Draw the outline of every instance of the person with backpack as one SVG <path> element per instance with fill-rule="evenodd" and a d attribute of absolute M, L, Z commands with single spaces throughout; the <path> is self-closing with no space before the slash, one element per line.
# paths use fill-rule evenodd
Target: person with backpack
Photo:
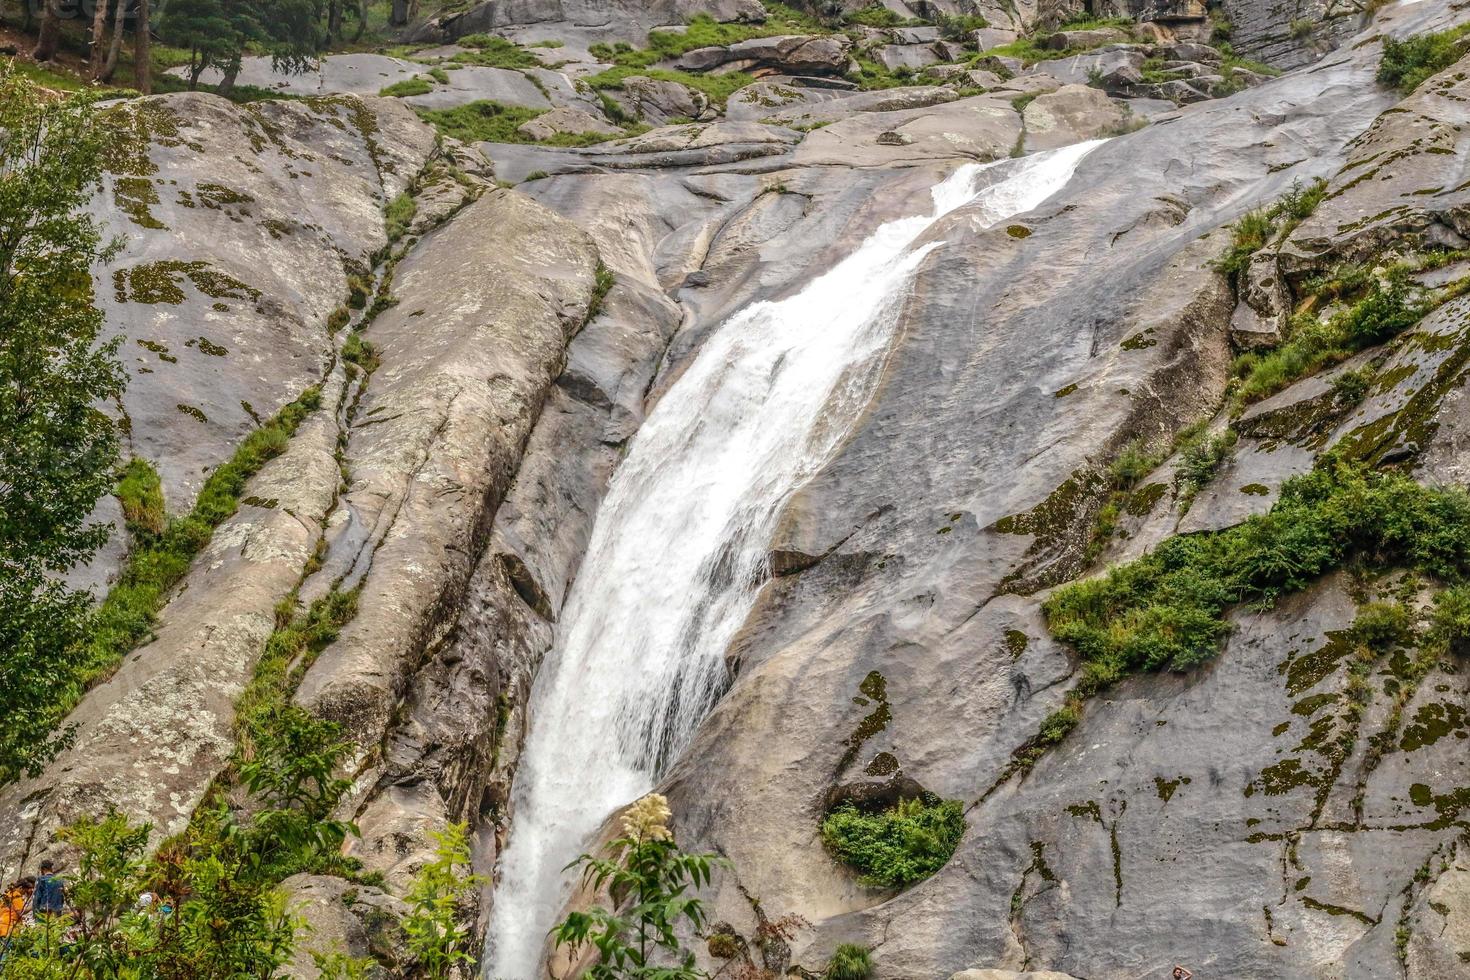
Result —
<path fill-rule="evenodd" d="M 55 874 L 54 863 L 48 858 L 41 862 L 40 868 L 41 874 L 36 881 L 32 904 L 36 916 L 60 915 L 65 910 L 65 887 L 64 880 Z"/>

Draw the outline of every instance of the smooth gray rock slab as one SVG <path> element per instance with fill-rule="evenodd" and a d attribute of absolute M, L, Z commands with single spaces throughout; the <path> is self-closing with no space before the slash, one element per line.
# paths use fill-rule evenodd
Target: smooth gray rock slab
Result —
<path fill-rule="evenodd" d="M 523 71 L 479 66 L 465 66 L 447 71 L 448 85 L 435 84 L 433 91 L 421 95 L 405 97 L 403 101 L 416 107 L 433 109 L 450 108 L 476 101 L 486 100 L 532 109 L 549 109 L 554 105 L 544 92 Z"/>

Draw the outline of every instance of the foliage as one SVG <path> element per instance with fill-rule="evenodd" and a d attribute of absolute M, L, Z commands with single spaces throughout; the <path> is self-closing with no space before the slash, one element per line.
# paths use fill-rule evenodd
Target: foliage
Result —
<path fill-rule="evenodd" d="M 121 472 L 114 494 L 120 503 L 128 530 L 135 537 L 160 535 L 166 527 L 166 516 L 160 478 L 153 466 L 145 460 L 135 457 L 128 462 Z"/>
<path fill-rule="evenodd" d="M 1354 370 L 1342 372 L 1328 382 L 1338 404 L 1344 407 L 1351 407 L 1361 402 L 1366 396 L 1375 374 L 1373 367 L 1366 365 Z"/>
<path fill-rule="evenodd" d="M 873 969 L 869 949 L 865 946 L 847 943 L 842 943 L 837 946 L 827 965 L 823 975 L 824 980 L 868 980 L 872 975 Z"/>
<path fill-rule="evenodd" d="M 954 41 L 967 41 L 974 31 L 986 28 L 990 25 L 984 16 L 977 14 L 941 16 L 937 18 L 936 24 L 943 38 Z"/>
<path fill-rule="evenodd" d="M 599 314 L 606 296 L 615 284 L 616 278 L 614 273 L 599 261 L 595 271 L 594 288 L 589 302 L 585 319 L 589 323 Z"/>
<path fill-rule="evenodd" d="M 1241 378 L 1236 394 L 1237 404 L 1246 404 L 1268 396 L 1284 388 L 1293 381 L 1327 365 L 1339 362 L 1357 351 L 1388 339 L 1418 322 L 1430 309 L 1431 304 L 1411 298 L 1411 286 L 1407 276 L 1398 273 L 1387 276 L 1385 281 L 1374 280 L 1366 296 L 1324 322 L 1309 312 L 1291 320 L 1283 344 L 1266 353 L 1249 353 L 1238 359 L 1234 370 Z"/>
<path fill-rule="evenodd" d="M 1470 570 L 1470 497 L 1460 490 L 1425 488 L 1406 476 L 1368 471 L 1331 461 L 1321 469 L 1286 481 L 1273 509 L 1222 532 L 1172 537 L 1144 557 L 1110 569 L 1106 576 L 1067 585 L 1052 595 L 1043 606 L 1052 633 L 1075 648 L 1083 661 L 1082 693 L 1092 693 L 1137 670 L 1186 670 L 1211 658 L 1230 629 L 1223 618 L 1228 607 L 1240 603 L 1268 604 L 1280 596 L 1304 588 L 1321 575 L 1354 560 L 1406 567 L 1453 582 Z"/>
<path fill-rule="evenodd" d="M 843 23 L 880 29 L 923 25 L 924 21 L 913 18 L 906 18 L 877 3 L 862 9 L 848 12 L 843 15 Z"/>
<path fill-rule="evenodd" d="M 276 67 L 293 71 L 306 71 L 313 57 L 326 43 L 326 33 L 319 22 L 321 7 L 317 0 L 171 0 L 160 6 L 154 27 L 162 40 L 189 53 L 189 84 L 192 89 L 205 69 L 216 68 L 230 80 L 221 87 L 229 88 L 245 54 L 252 49 L 271 56 Z"/>
<path fill-rule="evenodd" d="M 697 74 L 671 69 L 618 66 L 587 77 L 582 80 L 595 90 L 621 89 L 627 77 L 638 76 L 679 83 L 704 94 L 717 106 L 724 106 L 730 96 L 740 89 L 752 83 L 755 79 L 748 73 L 735 71 L 719 74 Z"/>
<path fill-rule="evenodd" d="M 605 846 L 601 859 L 585 853 L 567 867 L 582 867 L 583 887 L 614 896 L 615 908 L 596 907 L 572 913 L 551 932 L 556 943 L 577 950 L 589 944 L 598 951 L 599 961 L 584 974 L 596 980 L 635 978 L 642 980 L 692 980 L 703 975 L 695 970 L 693 953 L 682 948 L 674 929 L 684 920 L 696 931 L 705 924 L 703 901 L 688 892 L 710 883 L 712 866 L 720 859 L 708 854 L 686 854 L 678 848 L 667 822 L 671 814 L 662 795 L 649 794 L 630 806 L 621 819 L 623 835 Z M 655 958 L 674 959 L 678 966 L 661 967 L 654 964 Z"/>
<path fill-rule="evenodd" d="M 13 980 L 238 980 L 270 978 L 291 956 L 295 925 L 276 884 L 297 871 L 331 869 L 340 859 L 339 848 L 351 826 L 328 818 L 348 784 L 331 776 L 344 760 L 336 727 L 293 709 L 282 717 L 274 739 L 258 739 L 255 759 L 241 768 L 253 796 L 254 817 L 244 822 L 223 803 L 205 805 L 185 833 L 164 843 L 152 859 L 146 858 L 151 828 L 131 825 L 116 812 L 66 827 L 58 836 L 78 852 L 77 870 L 68 880 L 68 915 L 20 931 L 5 972 Z M 344 964 L 337 977 L 358 977 Z M 150 904 L 137 901 L 145 891 L 155 898 Z"/>
<path fill-rule="evenodd" d="M 328 954 L 312 951 L 311 955 L 318 972 L 318 980 L 370 980 L 374 975 L 374 961 L 369 957 L 352 957 L 339 950 Z"/>
<path fill-rule="evenodd" d="M 0 74 L 0 651 L 0 700 L 6 723 L 0 730 L 0 783 L 40 768 L 66 741 L 52 730 L 89 622 L 89 594 L 68 588 L 58 575 L 88 557 L 106 538 L 106 527 L 87 522 L 96 501 L 114 485 L 118 440 L 114 425 L 96 406 L 120 397 L 125 379 L 117 354 L 119 341 L 102 339 L 103 316 L 94 304 L 90 265 L 109 256 L 96 222 L 85 210 L 116 138 L 94 110 L 95 97 L 82 94 L 48 102 L 27 82 L 7 72 Z"/>
<path fill-rule="evenodd" d="M 964 833 L 965 825 L 961 801 L 929 797 L 903 800 L 890 809 L 879 812 L 865 812 L 850 803 L 842 804 L 828 813 L 821 824 L 821 835 L 824 843 L 835 858 L 857 870 L 863 882 L 884 887 L 901 888 L 929 877 L 949 860 Z"/>
<path fill-rule="evenodd" d="M 446 980 L 457 964 L 470 962 L 473 939 L 469 925 L 463 921 L 470 899 L 485 879 L 481 876 L 468 873 L 470 854 L 466 824 L 449 824 L 443 832 L 430 832 L 436 844 L 435 860 L 424 865 L 416 874 L 407 899 L 411 909 L 403 924 L 409 948 L 423 975 L 434 980 Z"/>
<path fill-rule="evenodd" d="M 1209 439 L 1202 439 L 1184 449 L 1175 473 L 1175 480 L 1179 496 L 1181 512 L 1187 512 L 1194 497 L 1214 476 L 1231 455 L 1238 436 L 1232 428 L 1225 431 Z"/>
<path fill-rule="evenodd" d="M 1328 185 L 1325 180 L 1318 179 L 1305 186 L 1298 181 L 1271 206 L 1247 212 L 1235 223 L 1231 248 L 1216 264 L 1216 268 L 1227 275 L 1233 284 L 1249 264 L 1251 257 L 1278 234 L 1285 234 L 1314 212 L 1325 197 Z"/>
<path fill-rule="evenodd" d="M 541 64 L 534 54 L 517 44 L 502 37 L 486 34 L 472 34 L 459 39 L 457 43 L 475 50 L 456 54 L 452 60 L 459 63 L 510 69 L 536 68 Z"/>
<path fill-rule="evenodd" d="M 1385 36 L 1380 64 L 1376 77 L 1381 84 L 1396 88 L 1406 96 L 1425 80 L 1450 66 L 1462 56 L 1463 48 L 1458 41 L 1470 33 L 1470 23 L 1443 31 L 1416 35 L 1400 40 Z"/>

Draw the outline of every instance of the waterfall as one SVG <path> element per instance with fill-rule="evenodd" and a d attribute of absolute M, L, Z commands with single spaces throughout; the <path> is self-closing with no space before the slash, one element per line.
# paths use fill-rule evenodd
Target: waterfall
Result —
<path fill-rule="evenodd" d="M 966 165 L 934 188 L 931 214 L 886 222 L 847 258 L 785 300 L 755 303 L 724 321 L 658 403 L 635 436 L 598 513 L 584 563 L 563 609 L 556 644 L 535 681 L 529 712 L 531 724 L 515 784 L 512 833 L 502 862 L 489 933 L 489 975 L 507 980 L 530 980 L 536 975 L 545 939 L 568 894 L 572 877 L 562 871 L 612 811 L 651 790 L 657 776 L 676 758 L 724 687 L 726 648 L 750 611 L 766 575 L 767 551 L 783 502 L 828 459 L 863 404 L 916 267 L 940 242 L 913 243 L 942 216 L 966 204 L 987 225 L 1034 208 L 1065 184 L 1094 142 L 993 165 Z M 992 181 L 977 193 L 978 177 L 993 168 Z"/>

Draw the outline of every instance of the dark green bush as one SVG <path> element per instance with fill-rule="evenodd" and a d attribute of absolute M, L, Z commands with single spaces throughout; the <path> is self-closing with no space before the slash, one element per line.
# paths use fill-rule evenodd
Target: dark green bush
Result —
<path fill-rule="evenodd" d="M 1268 603 L 1353 560 L 1413 569 L 1445 581 L 1457 581 L 1470 571 L 1470 496 L 1461 490 L 1423 487 L 1405 475 L 1374 472 L 1340 463 L 1288 480 L 1273 510 L 1222 532 L 1173 537 L 1144 557 L 1111 569 L 1105 576 L 1067 585 L 1048 599 L 1043 607 L 1052 633 L 1076 649 L 1084 662 L 1083 693 L 1091 693 L 1136 670 L 1188 669 L 1213 657 L 1229 630 L 1223 615 L 1231 605 L 1247 602 Z"/>
<path fill-rule="evenodd" d="M 1400 40 L 1385 38 L 1377 79 L 1382 84 L 1397 88 L 1402 94 L 1408 94 L 1426 79 L 1452 65 L 1462 53 L 1458 40 L 1470 32 L 1470 23 L 1444 31 L 1413 36 Z"/>
<path fill-rule="evenodd" d="M 929 877 L 949 860 L 965 831 L 962 803 L 957 800 L 942 801 L 934 797 L 901 801 L 893 808 L 878 813 L 865 812 L 850 804 L 843 804 L 828 813 L 821 826 L 822 841 L 837 860 L 854 868 L 865 883 L 899 889 Z"/>

